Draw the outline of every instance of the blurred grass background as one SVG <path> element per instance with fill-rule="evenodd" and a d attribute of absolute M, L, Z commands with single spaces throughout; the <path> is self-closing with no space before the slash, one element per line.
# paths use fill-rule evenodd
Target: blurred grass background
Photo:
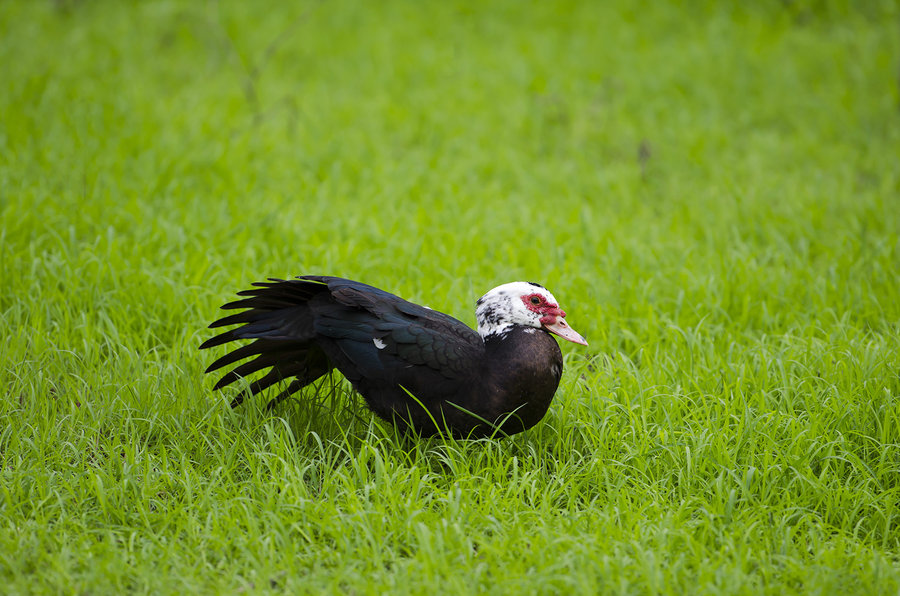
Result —
<path fill-rule="evenodd" d="M 2 405 L 0 409 L 0 573 L 12 591 L 422 591 L 446 590 L 761 593 L 896 593 L 900 579 L 900 379 L 899 9 L 896 2 L 411 2 L 6 1 L 0 10 L 0 305 Z M 252 280 L 305 273 L 335 274 L 370 283 L 473 323 L 474 299 L 493 285 L 516 279 L 537 280 L 554 292 L 591 348 L 565 348 L 568 371 L 547 420 L 526 435 L 495 443 L 406 442 L 375 422 L 353 399 L 288 405 L 269 415 L 252 405 L 232 414 L 201 376 L 209 358 L 195 351 L 219 305 Z"/>

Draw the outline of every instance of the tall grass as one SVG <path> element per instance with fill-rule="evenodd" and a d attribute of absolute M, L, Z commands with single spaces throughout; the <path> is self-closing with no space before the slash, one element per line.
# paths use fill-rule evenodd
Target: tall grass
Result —
<path fill-rule="evenodd" d="M 660 4 L 471 2 L 129 3 L 86 1 L 0 3 L 0 281 L 0 578 L 9 593 L 219 592 L 784 593 L 896 594 L 900 586 L 900 197 L 897 3 L 799 2 Z M 474 298 L 496 284 L 518 279 L 537 280 L 553 291 L 591 347 L 565 346 L 564 380 L 546 420 L 526 433 L 498 441 L 413 440 L 374 418 L 338 375 L 269 413 L 261 400 L 231 411 L 201 372 L 213 357 L 197 350 L 219 305 L 253 280 L 323 272 L 359 279 L 473 323 Z"/>

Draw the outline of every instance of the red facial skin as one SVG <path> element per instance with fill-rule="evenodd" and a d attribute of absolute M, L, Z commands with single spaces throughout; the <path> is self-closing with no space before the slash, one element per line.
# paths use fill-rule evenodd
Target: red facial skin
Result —
<path fill-rule="evenodd" d="M 580 345 L 588 345 L 582 336 L 569 327 L 565 320 L 566 313 L 560 309 L 558 305 L 547 301 L 541 294 L 535 293 L 526 295 L 521 298 L 527 309 L 540 315 L 540 322 L 543 329 L 564 339 Z"/>
<path fill-rule="evenodd" d="M 533 312 L 542 315 L 540 321 L 542 325 L 552 325 L 556 323 L 557 317 L 565 317 L 566 313 L 559 308 L 557 304 L 547 302 L 541 294 L 535 293 L 522 296 L 521 299 L 526 307 Z M 533 300 L 537 301 L 536 305 Z"/>

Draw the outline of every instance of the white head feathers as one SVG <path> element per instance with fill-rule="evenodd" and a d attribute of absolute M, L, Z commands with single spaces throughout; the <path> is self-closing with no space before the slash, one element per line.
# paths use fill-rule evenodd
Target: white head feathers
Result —
<path fill-rule="evenodd" d="M 478 332 L 483 340 L 490 337 L 503 338 L 515 326 L 522 326 L 527 330 L 542 329 L 569 341 L 583 345 L 588 345 L 583 337 L 569 327 L 565 319 L 566 314 L 559 306 L 554 296 L 541 285 L 530 282 L 512 282 L 497 287 L 489 291 L 477 301 L 476 314 L 478 325 Z"/>
<path fill-rule="evenodd" d="M 529 282 L 511 282 L 494 288 L 481 297 L 477 302 L 476 315 L 478 326 L 478 331 L 482 338 L 492 335 L 505 335 L 513 325 L 538 328 L 542 327 L 541 319 L 543 315 L 531 301 L 558 309 L 557 302 L 553 295 L 542 286 Z"/>

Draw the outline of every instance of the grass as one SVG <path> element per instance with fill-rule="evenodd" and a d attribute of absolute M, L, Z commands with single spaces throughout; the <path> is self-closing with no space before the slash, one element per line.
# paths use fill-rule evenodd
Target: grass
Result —
<path fill-rule="evenodd" d="M 8 593 L 228 592 L 273 593 L 513 593 L 898 594 L 900 584 L 900 206 L 896 2 L 693 3 L 689 11 L 667 3 L 384 2 L 372 7 L 341 0 L 305 3 L 8 1 L 0 4 L 0 270 L 0 582 Z M 517 279 L 538 280 L 553 291 L 591 347 L 563 346 L 567 371 L 547 419 L 525 434 L 493 441 L 412 440 L 374 419 L 339 377 L 269 414 L 262 399 L 232 412 L 201 372 L 214 356 L 196 350 L 221 304 L 253 280 L 323 272 L 359 279 L 473 322 L 474 299 L 493 285 Z"/>

